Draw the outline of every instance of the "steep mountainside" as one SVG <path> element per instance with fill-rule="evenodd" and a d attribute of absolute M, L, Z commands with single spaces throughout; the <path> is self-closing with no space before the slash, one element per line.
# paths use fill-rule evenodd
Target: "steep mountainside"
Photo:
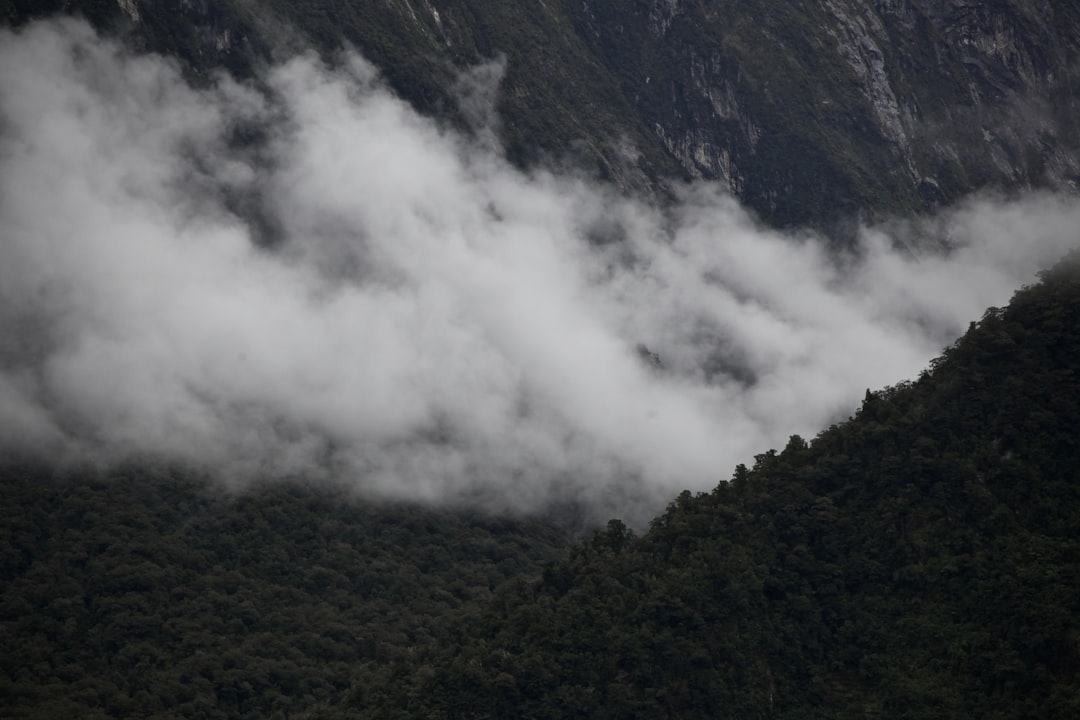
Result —
<path fill-rule="evenodd" d="M 558 533 L 540 524 L 355 503 L 333 491 L 276 485 L 232 498 L 183 473 L 141 466 L 81 477 L 7 466 L 0 474 L 0 647 L 0 715 L 11 718 L 108 717 L 533 718 L 1032 718 L 1070 720 L 1080 715 L 1080 371 L 1080 254 L 1075 254 L 1002 310 L 993 309 L 917 381 L 868 395 L 855 417 L 823 432 L 811 444 L 793 436 L 784 451 L 763 453 L 710 493 L 680 495 L 640 538 L 616 520 L 565 556 Z"/>
<path fill-rule="evenodd" d="M 725 180 L 736 194 L 775 222 L 799 222 L 860 209 L 901 211 L 932 206 L 989 183 L 1011 187 L 1073 182 L 1077 174 L 1076 59 L 1080 41 L 1080 12 L 1069 2 L 936 3 L 853 0 L 796 3 L 746 2 L 656 2 L 634 4 L 637 12 L 627 13 L 622 3 L 585 2 L 577 20 L 606 66 L 618 69 L 624 93 L 664 146 L 691 174 Z"/>
<path fill-rule="evenodd" d="M 217 481 L 151 459 L 82 472 L 0 458 L 0 716 L 14 718 L 563 718 L 1078 718 L 1080 709 L 1080 251 L 1076 251 L 1002 309 L 991 309 L 916 380 L 868 394 L 855 415 L 808 441 L 793 435 L 784 450 L 764 452 L 708 493 L 682 493 L 638 536 L 617 519 L 573 549 L 553 522 L 358 501 L 341 489 L 277 481 L 229 495 Z M 663 199 L 681 179 L 717 179 L 768 222 L 843 230 L 852 218 L 929 210 L 979 188 L 1076 190 L 1080 167 L 1080 5 L 1073 0 L 792 0 L 547 0 L 513 3 L 488 0 L 0 0 L 0 19 L 15 26 L 56 13 L 79 13 L 140 49 L 172 55 L 195 82 L 223 69 L 256 84 L 266 63 L 314 47 L 333 63 L 342 46 L 357 46 L 412 105 L 458 128 L 494 126 L 516 165 L 566 164 L 608 179 L 622 189 Z M 747 284 L 764 280 L 798 242 L 765 252 Z M 642 344 L 634 361 L 661 378 L 669 352 Z M 38 362 L 35 328 L 20 318 L 8 334 Z M 817 389 L 805 380 L 774 399 L 792 408 Z M 237 316 L 275 315 L 268 291 Z M 84 382 L 106 395 L 126 382 L 123 362 L 114 384 Z M 731 372 L 757 383 L 751 361 L 739 360 Z M 32 289 L 63 294 L 70 274 Z M 139 273 L 138 263 L 118 266 L 108 284 Z M 421 347 L 441 374 L 445 354 Z M 731 304 L 757 305 L 756 296 L 734 293 Z M 260 130 L 245 126 L 214 149 Z M 477 304 L 501 302 L 501 294 L 481 294 Z M 482 214 L 504 221 L 493 203 Z"/>
<path fill-rule="evenodd" d="M 682 177 L 717 178 L 771 223 L 828 225 L 864 213 L 908 213 L 947 203 L 976 188 L 1074 187 L 1080 173 L 1080 6 L 1065 0 L 930 3 L 923 0 L 831 0 L 791 3 L 676 0 L 501 3 L 488 0 L 396 0 L 381 3 L 209 0 L 176 4 L 147 0 L 1 0 L 0 14 L 15 22 L 60 9 L 85 13 L 100 25 L 127 31 L 138 46 L 178 55 L 197 74 L 222 65 L 242 75 L 276 52 L 312 44 L 327 52 L 350 42 L 380 67 L 392 85 L 421 110 L 463 119 L 454 100 L 457 72 L 487 59 L 506 57 L 506 68 L 499 100 L 501 131 L 511 157 L 523 165 L 543 159 L 583 164 L 625 187 L 657 193 L 660 180 Z"/>
<path fill-rule="evenodd" d="M 918 380 L 868 395 L 855 417 L 820 434 L 811 444 L 793 436 L 784 451 L 764 453 L 710 493 L 681 495 L 640 539 L 614 520 L 565 562 L 549 565 L 540 582 L 506 587 L 482 623 L 427 661 L 437 671 L 405 679 L 397 703 L 410 717 L 929 718 L 1076 718 L 1080 712 L 1080 522 L 1080 343 L 1074 330 L 1080 322 L 1080 254 L 1075 253 L 1037 286 L 1020 292 L 1005 310 L 992 309 Z"/>

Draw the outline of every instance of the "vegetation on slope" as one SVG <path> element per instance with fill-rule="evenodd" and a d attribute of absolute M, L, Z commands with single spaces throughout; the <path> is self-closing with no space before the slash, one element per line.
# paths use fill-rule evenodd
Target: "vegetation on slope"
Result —
<path fill-rule="evenodd" d="M 823 432 L 810 444 L 794 436 L 783 451 L 765 453 L 709 494 L 683 494 L 638 538 L 616 520 L 563 562 L 549 565 L 540 582 L 508 585 L 483 620 L 427 661 L 437 672 L 412 676 L 385 717 L 520 718 L 597 717 L 772 718 L 1072 718 L 1080 716 L 1080 340 L 1080 253 L 1000 310 L 991 310 L 917 381 L 869 394 L 855 417 Z"/>
<path fill-rule="evenodd" d="M 1080 252 L 1000 309 L 992 309 L 916 381 L 869 394 L 854 418 L 823 431 L 811 444 L 793 436 L 784 451 L 763 453 L 709 493 L 680 495 L 640 538 L 617 519 L 560 560 L 560 535 L 542 525 L 355 503 L 332 491 L 276 486 L 231 497 L 174 471 L 133 469 L 101 477 L 52 478 L 40 470 L 5 470 L 0 577 L 0 710 L 5 717 L 203 717 L 483 718 L 636 717 L 723 718 L 1073 718 L 1080 715 L 1080 494 Z"/>
<path fill-rule="evenodd" d="M 331 712 L 345 697 L 386 683 L 385 672 L 395 663 L 404 664 L 439 637 L 451 621 L 478 614 L 496 587 L 511 578 L 538 576 L 540 563 L 559 555 L 563 536 L 550 526 L 400 506 L 362 504 L 337 491 L 273 486 L 232 496 L 181 473 L 141 466 L 101 477 L 92 474 L 53 478 L 43 471 L 8 468 L 0 476 L 3 500 L 0 506 L 0 715 L 7 718 L 182 717 L 186 718 L 295 717 L 302 711 Z"/>

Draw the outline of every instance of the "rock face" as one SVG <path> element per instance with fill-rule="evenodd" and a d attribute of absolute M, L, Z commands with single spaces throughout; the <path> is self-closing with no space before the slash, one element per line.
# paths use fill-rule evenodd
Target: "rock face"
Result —
<path fill-rule="evenodd" d="M 743 2 L 683 2 L 660 0 L 633 4 L 634 12 L 611 0 L 586 0 L 576 18 L 583 35 L 608 66 L 622 69 L 623 91 L 665 147 L 691 175 L 724 180 L 738 197 L 778 224 L 814 222 L 860 211 L 899 212 L 929 208 L 980 187 L 1068 186 L 1076 182 L 1078 171 L 1077 102 L 1080 7 L 1060 1 L 931 2 L 927 0 L 825 0 L 799 3 Z"/>
<path fill-rule="evenodd" d="M 804 0 L 782 3 L 760 0 L 542 0 L 510 4 L 486 0 L 385 0 L 381 2 L 250 0 L 70 0 L 62 8 L 85 13 L 103 27 L 122 27 L 143 48 L 176 54 L 195 75 L 223 66 L 240 75 L 284 48 L 312 44 L 329 54 L 344 43 L 353 44 L 382 69 L 388 81 L 420 110 L 468 122 L 453 101 L 455 70 L 504 55 L 507 67 L 499 98 L 500 132 L 512 160 L 524 165 L 549 160 L 582 164 L 624 188 L 655 195 L 673 178 L 717 179 L 771 224 L 829 226 L 862 214 L 910 213 L 930 209 L 978 188 L 1075 187 L 1080 175 L 1080 6 L 1071 0 Z M 12 22 L 61 9 L 59 0 L 0 0 L 0 13 Z"/>

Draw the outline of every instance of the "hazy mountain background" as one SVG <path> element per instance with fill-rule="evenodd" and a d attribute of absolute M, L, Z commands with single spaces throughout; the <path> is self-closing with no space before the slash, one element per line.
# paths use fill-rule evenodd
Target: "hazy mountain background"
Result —
<path fill-rule="evenodd" d="M 5 506 L 2 602 L 4 710 L 14 717 L 119 716 L 561 717 L 566 715 L 704 717 L 1073 717 L 1077 708 L 1075 380 L 1075 256 L 1002 311 L 990 310 L 1078 245 L 1077 8 L 1068 2 L 575 3 L 399 2 L 0 2 L 0 257 L 0 414 Z M 625 518 L 569 551 L 566 544 L 614 515 Z M 982 316 L 942 360 L 931 359 Z"/>

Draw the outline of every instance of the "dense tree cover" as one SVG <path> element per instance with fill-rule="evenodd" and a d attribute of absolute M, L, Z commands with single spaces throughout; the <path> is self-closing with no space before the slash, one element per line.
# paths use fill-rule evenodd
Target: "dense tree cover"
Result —
<path fill-rule="evenodd" d="M 1080 718 L 1080 336 L 1080 252 L 1019 294 L 1007 309 L 992 309 L 916 381 L 868 394 L 856 416 L 821 433 L 811 444 L 794 436 L 782 452 L 767 452 L 708 494 L 681 494 L 640 538 L 615 521 L 563 562 L 548 565 L 540 582 L 504 586 L 488 613 L 455 643 L 424 659 L 436 671 L 411 675 L 384 717 L 523 718 L 592 717 L 750 718 Z"/>
<path fill-rule="evenodd" d="M 180 471 L 140 465 L 107 473 L 66 473 L 9 465 L 0 474 L 0 715 L 13 718 L 100 717 L 552 718 L 567 717 L 775 718 L 1080 718 L 1080 389 L 1080 251 L 1017 294 L 1008 308 L 992 309 L 918 379 L 867 395 L 856 415 L 808 442 L 793 436 L 783 450 L 763 453 L 709 493 L 682 493 L 639 537 L 617 519 L 562 556 L 560 534 L 543 524 L 356 502 L 340 491 L 279 484 L 232 495 Z"/>
<path fill-rule="evenodd" d="M 0 716 L 7 718 L 181 717 L 204 718 L 324 716 L 348 697 L 362 698 L 386 684 L 385 674 L 433 642 L 450 620 L 478 614 L 496 587 L 510 578 L 539 574 L 540 563 L 559 554 L 563 535 L 546 525 L 400 506 L 362 504 L 337 491 L 278 485 L 233 496 L 181 473 L 142 466 L 104 476 L 50 478 L 41 470 L 7 468 L 1 475 L 0 531 Z"/>

